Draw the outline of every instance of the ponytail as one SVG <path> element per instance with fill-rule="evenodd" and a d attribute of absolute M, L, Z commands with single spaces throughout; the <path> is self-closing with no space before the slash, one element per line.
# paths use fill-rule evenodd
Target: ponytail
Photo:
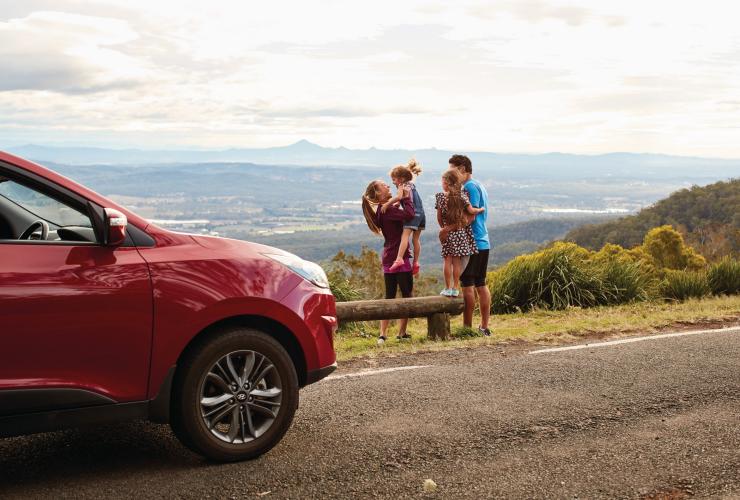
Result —
<path fill-rule="evenodd" d="M 416 176 L 420 175 L 422 171 L 422 168 L 413 157 L 406 165 L 399 165 L 393 168 L 388 174 L 393 178 L 400 179 L 404 182 L 411 182 L 414 178 Z"/>
<path fill-rule="evenodd" d="M 417 162 L 415 158 L 411 158 L 407 164 L 407 168 L 412 172 L 414 176 L 418 176 L 422 173 L 422 169 L 421 165 Z"/>
<path fill-rule="evenodd" d="M 381 230 L 376 221 L 376 212 L 378 205 L 376 185 L 378 181 L 372 181 L 367 187 L 365 193 L 362 197 L 362 208 L 364 217 L 369 228 L 374 234 L 381 234 Z"/>

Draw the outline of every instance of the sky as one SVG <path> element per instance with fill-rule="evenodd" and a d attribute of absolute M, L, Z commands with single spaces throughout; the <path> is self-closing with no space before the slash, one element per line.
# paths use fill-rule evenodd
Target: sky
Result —
<path fill-rule="evenodd" d="M 328 147 L 435 148 L 460 151 L 602 153 L 625 151 L 740 159 L 740 34 L 734 1 L 679 2 L 656 0 L 586 1 L 512 0 L 490 1 L 367 1 L 273 2 L 165 0 L 0 0 L 0 147 L 35 144 L 157 149 L 257 147 L 279 146 L 305 139 Z"/>

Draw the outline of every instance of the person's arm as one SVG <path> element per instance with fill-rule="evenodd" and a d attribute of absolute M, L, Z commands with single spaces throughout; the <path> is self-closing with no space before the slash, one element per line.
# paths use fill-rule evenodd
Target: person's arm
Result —
<path fill-rule="evenodd" d="M 470 203 L 466 207 L 466 209 L 467 213 L 471 215 L 476 215 L 481 213 L 485 211 L 485 208 L 482 207 L 478 208 L 473 207 Z"/>
<path fill-rule="evenodd" d="M 440 230 L 438 236 L 441 244 L 447 240 L 450 230 L 448 226 L 444 226 L 442 220 L 441 209 L 437 206 L 437 220 Z"/>
<path fill-rule="evenodd" d="M 415 214 L 414 204 L 411 198 L 404 200 L 401 206 L 396 206 L 392 205 L 387 208 L 386 212 L 382 213 L 384 217 L 390 220 L 398 220 L 405 221 L 409 220 L 413 218 Z"/>
<path fill-rule="evenodd" d="M 405 190 L 403 187 L 399 187 L 396 195 L 385 203 L 380 207 L 382 213 L 385 213 L 390 206 L 396 205 L 403 199 L 405 194 Z"/>

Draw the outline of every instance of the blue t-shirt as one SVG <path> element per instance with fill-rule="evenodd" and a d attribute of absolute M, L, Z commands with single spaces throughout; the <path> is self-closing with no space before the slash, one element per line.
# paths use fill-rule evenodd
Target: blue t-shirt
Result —
<path fill-rule="evenodd" d="M 490 250 L 490 244 L 486 222 L 489 209 L 488 204 L 488 195 L 484 186 L 474 179 L 470 179 L 464 184 L 464 188 L 468 195 L 472 206 L 476 208 L 485 207 L 486 210 L 482 213 L 477 215 L 471 225 L 478 250 Z"/>

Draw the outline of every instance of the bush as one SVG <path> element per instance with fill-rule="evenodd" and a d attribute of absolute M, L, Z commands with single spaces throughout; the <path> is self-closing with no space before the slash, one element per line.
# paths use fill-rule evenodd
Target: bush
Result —
<path fill-rule="evenodd" d="M 598 252 L 594 254 L 590 261 L 594 268 L 594 272 L 600 275 L 613 300 L 610 304 L 622 304 L 637 301 L 644 301 L 653 298 L 657 293 L 657 286 L 659 273 L 656 269 L 654 259 L 639 247 L 627 250 L 618 245 L 607 244 Z"/>
<path fill-rule="evenodd" d="M 600 274 L 607 292 L 606 296 L 611 300 L 606 304 L 611 305 L 650 300 L 655 294 L 657 281 L 652 270 L 640 261 L 633 261 L 621 258 L 613 258 L 599 262 L 595 261 L 594 265 Z"/>
<path fill-rule="evenodd" d="M 658 266 L 664 269 L 697 271 L 703 269 L 706 265 L 706 260 L 691 247 L 686 245 L 683 238 L 679 232 L 669 225 L 664 225 L 650 230 L 645 236 L 642 248 L 655 259 Z"/>
<path fill-rule="evenodd" d="M 724 294 L 736 294 L 740 293 L 740 261 L 726 257 L 711 266 L 707 273 L 707 278 L 709 287 L 714 295 Z"/>
<path fill-rule="evenodd" d="M 706 273 L 693 271 L 680 271 L 668 270 L 661 286 L 661 294 L 665 299 L 683 301 L 692 298 L 701 298 L 709 295 L 710 291 Z"/>
<path fill-rule="evenodd" d="M 330 285 L 330 289 L 337 302 L 344 302 L 348 301 L 359 300 L 362 295 L 360 291 L 353 287 L 349 280 L 330 276 L 329 281 Z"/>
<path fill-rule="evenodd" d="M 535 308 L 562 309 L 573 306 L 590 307 L 597 305 L 611 303 L 615 300 L 614 292 L 605 284 L 600 273 L 587 263 L 587 259 L 591 256 L 590 252 L 572 243 L 559 242 L 544 250 L 533 254 L 518 257 L 490 276 L 492 303 L 492 311 L 496 313 L 505 313 L 517 311 L 527 311 Z"/>

